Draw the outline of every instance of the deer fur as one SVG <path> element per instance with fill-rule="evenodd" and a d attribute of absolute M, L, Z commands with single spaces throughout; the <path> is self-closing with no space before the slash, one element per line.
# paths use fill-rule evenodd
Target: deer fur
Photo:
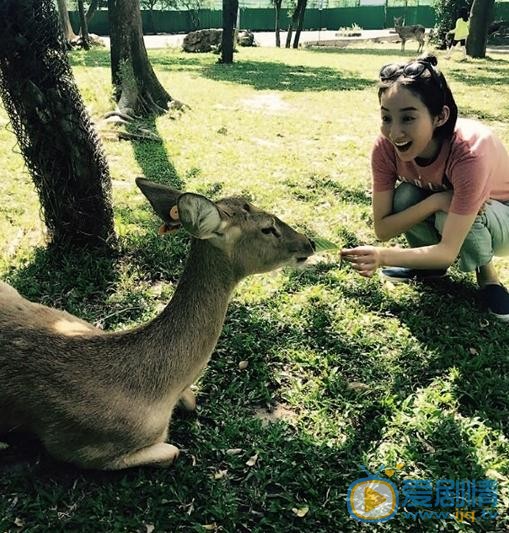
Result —
<path fill-rule="evenodd" d="M 229 299 L 236 284 L 246 276 L 275 269 L 285 264 L 303 262 L 313 254 L 312 242 L 271 214 L 258 209 L 242 198 L 226 198 L 215 203 L 201 195 L 180 192 L 138 177 L 137 183 L 163 221 L 166 230 L 182 226 L 193 238 L 187 263 L 172 299 L 162 313 L 149 323 L 128 331 L 105 332 L 66 312 L 28 301 L 9 285 L 0 281 L 0 431 L 27 430 L 36 434 L 53 457 L 86 468 L 115 470 L 142 465 L 169 466 L 179 454 L 178 448 L 166 442 L 169 423 L 175 405 L 179 400 L 189 411 L 195 408 L 194 394 L 189 388 L 206 365 L 221 332 Z"/>
<path fill-rule="evenodd" d="M 414 39 L 419 43 L 417 53 L 421 53 L 423 51 L 425 38 L 425 27 L 419 24 L 406 26 L 402 24 L 403 17 L 394 17 L 394 24 L 395 30 L 401 39 L 401 51 L 404 52 L 405 48 L 405 44 L 407 40 Z"/>

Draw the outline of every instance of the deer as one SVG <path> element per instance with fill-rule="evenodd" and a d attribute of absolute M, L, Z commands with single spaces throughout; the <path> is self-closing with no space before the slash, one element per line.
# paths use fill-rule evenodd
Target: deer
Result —
<path fill-rule="evenodd" d="M 191 245 L 186 264 L 171 300 L 160 314 L 147 323 L 124 331 L 105 331 L 65 311 L 28 301 L 6 282 L 0 282 L 0 433 L 22 430 L 36 435 L 50 456 L 60 462 L 71 463 L 82 469 L 117 470 L 140 466 L 169 467 L 179 455 L 179 448 L 167 442 L 170 420 L 176 404 L 191 412 L 196 408 L 196 398 L 191 386 L 207 365 L 221 333 L 229 300 L 236 285 L 245 277 L 274 270 L 285 265 L 301 265 L 314 253 L 314 242 L 272 214 L 257 208 L 243 197 L 228 197 L 215 202 L 200 194 L 180 191 L 139 177 L 136 183 L 162 221 L 161 234 L 183 228 L 191 237 Z"/>
<path fill-rule="evenodd" d="M 417 54 L 423 51 L 424 45 L 425 31 L 425 27 L 419 24 L 406 26 L 402 25 L 403 17 L 394 17 L 394 24 L 395 32 L 398 34 L 402 41 L 401 47 L 401 51 L 404 52 L 405 48 L 405 44 L 407 40 L 414 39 L 419 43 Z"/>

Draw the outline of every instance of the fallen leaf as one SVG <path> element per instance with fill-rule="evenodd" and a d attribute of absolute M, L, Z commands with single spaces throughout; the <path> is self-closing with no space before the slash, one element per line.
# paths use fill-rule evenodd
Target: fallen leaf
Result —
<path fill-rule="evenodd" d="M 201 526 L 206 530 L 213 530 L 213 531 L 217 530 L 217 524 L 215 523 L 211 523 L 213 524 L 206 524 Z"/>
<path fill-rule="evenodd" d="M 24 527 L 24 522 L 20 518 L 16 518 L 14 521 L 14 523 L 16 526 L 21 528 Z"/>
<path fill-rule="evenodd" d="M 478 355 L 478 352 L 475 348 L 471 347 L 470 349 L 469 347 L 469 351 L 471 355 Z"/>
<path fill-rule="evenodd" d="M 292 508 L 292 511 L 297 517 L 302 518 L 307 515 L 309 511 L 309 507 L 307 506 L 303 506 L 305 507 L 297 508 Z"/>
<path fill-rule="evenodd" d="M 225 453 L 228 455 L 239 455 L 241 452 L 242 454 L 243 449 L 239 448 L 234 448 L 232 449 L 227 449 Z"/>
<path fill-rule="evenodd" d="M 348 388 L 351 390 L 360 391 L 369 390 L 370 387 L 366 384 L 361 382 L 349 382 L 348 384 Z"/>
<path fill-rule="evenodd" d="M 214 473 L 213 478 L 216 480 L 222 479 L 225 477 L 226 477 L 227 472 L 226 468 L 225 470 L 220 470 Z"/>
<path fill-rule="evenodd" d="M 256 455 L 251 456 L 247 462 L 245 463 L 247 466 L 251 467 L 255 465 L 258 459 L 258 454 L 254 454 Z"/>
<path fill-rule="evenodd" d="M 145 524 L 146 529 L 146 533 L 153 533 L 154 529 L 155 531 L 155 526 L 152 524 Z"/>
<path fill-rule="evenodd" d="M 239 362 L 238 366 L 240 370 L 243 370 L 247 368 L 249 364 L 250 363 L 246 360 Z"/>

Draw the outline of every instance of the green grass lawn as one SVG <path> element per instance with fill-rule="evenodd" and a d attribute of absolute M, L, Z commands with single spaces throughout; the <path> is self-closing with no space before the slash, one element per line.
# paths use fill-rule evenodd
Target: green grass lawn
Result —
<path fill-rule="evenodd" d="M 224 330 L 209 366 L 197 385 L 199 408 L 193 416 L 174 414 L 169 440 L 184 451 L 175 466 L 167 470 L 139 469 L 116 473 L 85 472 L 53 462 L 32 439 L 9 438 L 9 447 L 0 451 L 0 531 L 212 531 L 337 532 L 360 531 L 508 531 L 509 417 L 509 327 L 496 322 L 481 308 L 472 278 L 453 270 L 449 279 L 425 286 L 396 287 L 361 278 L 331 254 L 305 269 L 252 277 L 239 286 L 229 308 Z M 121 251 L 115 259 L 75 254 L 60 259 L 46 253 L 38 201 L 4 112 L 0 109 L 0 236 L 0 276 L 30 299 L 62 308 L 111 330 L 132 327 L 154 317 L 171 297 L 189 246 L 186 235 L 157 237 L 158 223 L 133 181 L 139 175 L 216 198 L 241 193 L 297 228 L 344 245 L 376 242 L 371 226 L 369 153 L 380 124 L 375 82 L 379 66 L 401 58 L 395 45 L 378 45 L 370 49 L 316 50 L 241 49 L 233 66 L 218 65 L 216 55 L 188 55 L 169 49 L 149 53 L 159 79 L 172 95 L 193 108 L 175 121 L 167 115 L 146 123 L 164 142 L 104 141 L 113 181 L 115 219 Z M 391 479 L 400 490 L 408 480 L 497 480 L 499 520 L 462 521 L 404 517 L 401 511 L 385 525 L 359 525 L 347 512 L 346 495 L 349 484 L 369 471 L 401 465 Z M 462 116 L 479 118 L 491 126 L 509 148 L 509 55 L 493 55 L 489 60 L 440 62 L 456 96 Z M 72 62 L 82 95 L 94 118 L 111 109 L 109 56 L 106 51 L 72 52 Z M 503 281 L 509 284 L 509 260 L 500 260 Z M 239 370 L 239 361 L 248 361 L 248 368 Z"/>

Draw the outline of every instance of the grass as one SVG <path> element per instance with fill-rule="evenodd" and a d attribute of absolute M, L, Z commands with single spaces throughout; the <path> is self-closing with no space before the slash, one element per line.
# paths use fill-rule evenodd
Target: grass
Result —
<path fill-rule="evenodd" d="M 135 469 L 119 473 L 84 472 L 52 461 L 33 439 L 11 438 L 9 448 L 0 451 L 0 530 L 5 531 L 309 531 L 507 531 L 509 448 L 507 438 L 509 374 L 507 325 L 496 323 L 479 305 L 473 279 L 454 270 L 450 279 L 427 286 L 396 287 L 360 278 L 331 255 L 308 269 L 253 277 L 241 283 L 229 308 L 224 330 L 209 367 L 198 383 L 199 411 L 194 415 L 173 417 L 169 440 L 185 451 L 174 468 L 166 470 Z M 158 143 L 104 142 L 113 180 L 116 226 L 122 250 L 114 259 L 81 254 L 57 258 L 45 251 L 38 201 L 15 144 L 5 113 L 0 110 L 0 161 L 4 171 L 0 186 L 0 276 L 33 300 L 60 307 L 111 330 L 131 327 L 153 317 L 171 297 L 189 246 L 185 234 L 163 239 L 156 235 L 157 222 L 133 182 L 137 174 L 216 198 L 240 192 L 292 225 L 343 245 L 376 242 L 371 228 L 369 153 L 378 130 L 379 112 L 373 81 L 380 65 L 401 58 L 392 45 L 338 50 L 243 49 L 233 66 L 219 66 L 214 55 L 187 55 L 171 49 L 150 52 L 150 58 L 160 80 L 173 96 L 188 103 L 193 110 L 175 121 L 166 116 L 145 123 L 165 141 Z M 407 519 L 400 512 L 387 524 L 363 526 L 348 517 L 345 494 L 351 482 L 365 476 L 359 465 L 374 470 L 403 463 L 392 479 L 399 488 L 408 479 L 496 479 L 499 484 L 498 520 Z M 464 116 L 480 118 L 494 129 L 509 148 L 509 56 L 494 55 L 492 59 L 442 64 Z M 94 118 L 111 108 L 108 52 L 73 52 L 72 63 L 84 99 Z M 503 280 L 509 284 L 509 261 L 499 260 Z M 248 368 L 240 371 L 238 362 L 248 360 Z"/>

